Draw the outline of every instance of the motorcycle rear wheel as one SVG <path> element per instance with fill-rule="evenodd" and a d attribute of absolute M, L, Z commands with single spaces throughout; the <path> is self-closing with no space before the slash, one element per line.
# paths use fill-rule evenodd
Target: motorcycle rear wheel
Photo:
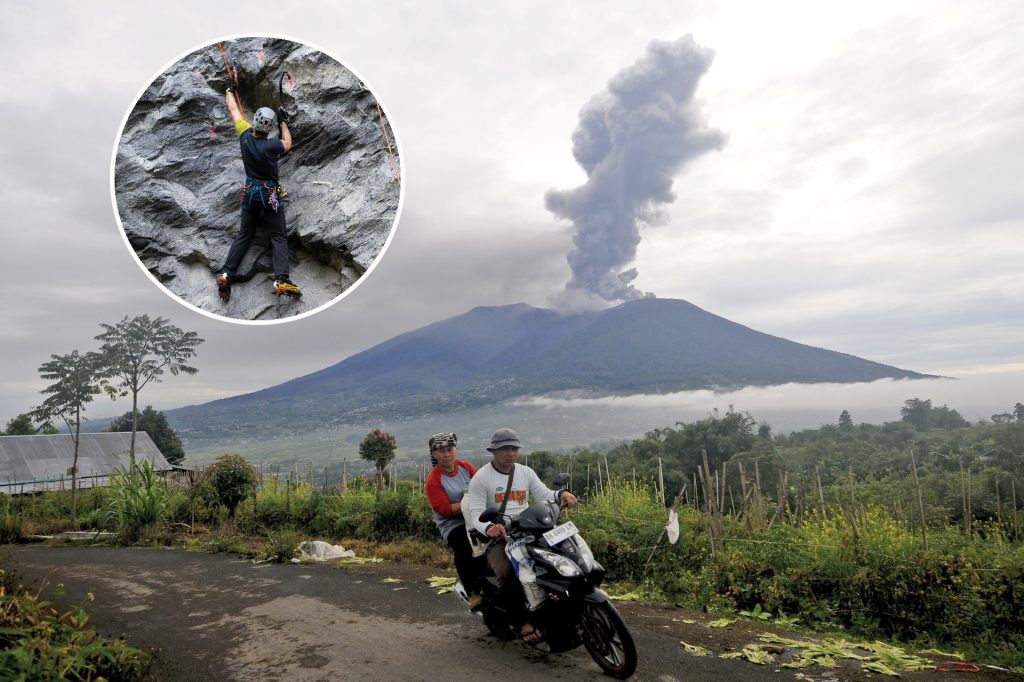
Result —
<path fill-rule="evenodd" d="M 636 647 L 625 623 L 613 605 L 607 602 L 594 603 L 588 602 L 585 607 L 582 620 L 583 624 L 582 640 L 586 650 L 607 675 L 620 679 L 626 679 L 634 673 L 638 662 Z"/>

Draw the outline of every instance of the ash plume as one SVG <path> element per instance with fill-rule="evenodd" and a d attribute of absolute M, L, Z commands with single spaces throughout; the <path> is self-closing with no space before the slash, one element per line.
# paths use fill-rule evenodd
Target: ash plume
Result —
<path fill-rule="evenodd" d="M 593 306 L 597 301 L 623 301 L 655 296 L 638 290 L 630 283 L 637 275 L 636 268 L 625 268 L 634 260 L 640 239 L 639 224 L 656 222 L 660 218 L 659 206 L 673 202 L 673 176 L 686 162 L 706 152 L 721 149 L 726 141 L 725 133 L 707 126 L 693 96 L 699 80 L 711 65 L 714 54 L 711 50 L 697 45 L 690 34 L 673 41 L 652 41 L 641 59 L 612 76 L 605 90 L 592 97 L 580 110 L 578 125 L 572 136 L 574 157 L 587 174 L 587 182 L 571 190 L 549 190 L 545 196 L 546 208 L 560 218 L 570 219 L 575 225 L 574 248 L 567 258 L 573 273 L 558 301 L 565 307 Z"/>

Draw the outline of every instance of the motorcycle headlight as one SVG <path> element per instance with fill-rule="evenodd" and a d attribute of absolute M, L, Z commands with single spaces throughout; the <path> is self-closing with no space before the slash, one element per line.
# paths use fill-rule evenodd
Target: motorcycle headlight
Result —
<path fill-rule="evenodd" d="M 566 557 L 546 549 L 534 548 L 536 555 L 551 565 L 557 570 L 559 574 L 565 577 L 573 577 L 582 575 L 582 572 L 578 566 Z"/>

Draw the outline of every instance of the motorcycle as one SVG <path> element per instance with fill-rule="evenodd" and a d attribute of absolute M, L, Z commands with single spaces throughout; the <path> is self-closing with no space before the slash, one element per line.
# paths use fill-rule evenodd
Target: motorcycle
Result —
<path fill-rule="evenodd" d="M 550 653 L 562 653 L 582 645 L 606 674 L 621 679 L 630 678 L 637 666 L 637 651 L 628 627 L 600 586 L 605 572 L 572 521 L 557 524 L 561 508 L 555 501 L 534 503 L 513 520 L 506 515 L 500 520 L 497 507 L 488 509 L 479 517 L 483 522 L 502 522 L 508 531 L 507 543 L 519 543 L 532 562 L 536 580 L 533 598 L 542 600 L 541 605 L 531 612 L 530 622 L 541 635 L 541 640 L 530 645 Z M 480 556 L 478 564 L 484 602 L 477 612 L 490 632 L 500 639 L 517 638 L 518 632 L 509 619 L 496 578 L 484 558 Z M 455 592 L 468 606 L 469 596 L 461 583 L 456 583 Z M 568 474 L 560 474 L 554 481 L 560 489 L 568 480 Z"/>

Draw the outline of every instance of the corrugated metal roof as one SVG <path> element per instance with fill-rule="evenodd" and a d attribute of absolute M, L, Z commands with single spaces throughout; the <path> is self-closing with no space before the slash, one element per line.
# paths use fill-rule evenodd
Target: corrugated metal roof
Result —
<path fill-rule="evenodd" d="M 69 434 L 48 435 L 0 436 L 0 493 L 25 493 L 71 486 L 69 470 L 74 459 L 74 442 Z M 107 479 L 113 471 L 126 467 L 129 462 L 130 432 L 81 433 L 80 437 L 78 467 L 79 486 L 107 485 Z M 172 468 L 146 432 L 136 433 L 136 460 L 150 459 L 157 471 L 166 471 Z"/>

